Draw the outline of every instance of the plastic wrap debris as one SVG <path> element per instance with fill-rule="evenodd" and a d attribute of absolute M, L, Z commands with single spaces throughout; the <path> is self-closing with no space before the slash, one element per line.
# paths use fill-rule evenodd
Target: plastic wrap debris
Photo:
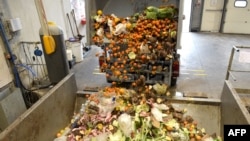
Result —
<path fill-rule="evenodd" d="M 96 33 L 97 35 L 101 37 L 104 36 L 104 29 L 103 28 L 99 28 Z"/>
<path fill-rule="evenodd" d="M 118 119 L 119 126 L 121 130 L 126 137 L 129 137 L 131 135 L 132 129 L 132 121 L 131 116 L 125 113 L 121 115 L 120 116 Z"/>
<path fill-rule="evenodd" d="M 127 32 L 126 29 L 126 24 L 124 23 L 119 23 L 119 24 L 115 26 L 115 30 L 114 35 L 118 35 L 122 33 L 126 33 Z"/>
<path fill-rule="evenodd" d="M 163 121 L 163 115 L 161 111 L 157 108 L 153 107 L 151 110 L 151 112 L 154 117 L 157 121 Z"/>
<path fill-rule="evenodd" d="M 100 103 L 98 105 L 99 109 L 99 113 L 101 117 L 109 117 L 111 116 L 111 112 L 113 111 L 116 106 L 115 97 L 106 98 L 102 97 L 101 99 L 100 97 Z"/>
<path fill-rule="evenodd" d="M 149 49 L 147 44 L 142 43 L 140 47 L 140 53 L 151 53 Z"/>

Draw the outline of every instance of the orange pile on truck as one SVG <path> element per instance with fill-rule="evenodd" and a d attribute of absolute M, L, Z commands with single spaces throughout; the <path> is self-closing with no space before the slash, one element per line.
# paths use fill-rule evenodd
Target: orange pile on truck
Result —
<path fill-rule="evenodd" d="M 146 83 L 151 84 L 158 82 L 165 82 L 171 85 L 175 85 L 177 77 L 179 76 L 179 57 L 176 50 L 178 22 L 178 9 L 172 5 L 159 7 L 149 6 L 143 11 L 134 14 L 129 17 L 117 17 L 115 14 L 107 15 L 100 10 L 98 10 L 96 15 L 93 18 L 94 34 L 92 38 L 93 42 L 97 45 L 103 47 L 104 51 L 103 55 L 105 59 L 103 63 L 101 63 L 101 70 L 106 72 L 108 82 L 133 82 L 142 75 L 146 78 Z"/>

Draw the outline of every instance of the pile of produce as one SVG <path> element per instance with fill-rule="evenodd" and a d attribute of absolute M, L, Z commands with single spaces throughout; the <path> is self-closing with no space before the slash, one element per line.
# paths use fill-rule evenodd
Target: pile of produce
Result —
<path fill-rule="evenodd" d="M 127 88 L 121 87 L 116 83 L 99 91 L 94 94 L 86 95 L 87 102 L 83 103 L 80 111 L 73 116 L 72 121 L 65 134 L 60 130 L 57 139 L 64 139 L 67 141 L 221 141 L 221 139 L 215 135 L 208 135 L 204 128 L 199 128 L 196 120 L 190 115 L 186 114 L 187 109 L 176 109 L 166 97 L 170 95 L 168 91 L 168 85 L 164 83 L 146 84 L 148 78 L 144 73 L 150 73 L 150 76 L 155 75 L 163 71 L 166 71 L 168 66 L 166 62 L 173 58 L 173 53 L 175 49 L 177 34 L 177 18 L 178 12 L 177 7 L 171 6 L 157 7 L 150 6 L 140 13 L 136 13 L 130 17 L 120 18 L 114 15 L 105 15 L 99 10 L 93 18 L 95 31 L 93 38 L 93 42 L 99 46 L 104 46 L 105 55 L 105 60 L 101 66 L 102 70 L 106 71 L 107 78 L 115 78 L 123 81 L 132 80 Z M 138 76 L 133 78 L 131 74 L 138 74 Z M 104 44 L 104 40 L 108 40 L 108 44 Z"/>
<path fill-rule="evenodd" d="M 114 14 L 108 15 L 104 15 L 99 9 L 96 14 L 93 18 L 94 22 L 94 30 L 95 28 L 94 34 L 92 38 L 93 42 L 99 45 L 103 44 L 105 38 L 111 42 L 113 41 L 117 43 L 122 43 L 137 42 L 136 39 L 138 42 L 151 41 L 155 42 L 164 40 L 162 39 L 169 37 L 165 41 L 173 41 L 170 38 L 176 38 L 177 24 L 177 17 L 178 13 L 176 7 L 172 5 L 167 5 L 169 6 L 165 6 L 158 8 L 153 6 L 149 6 L 143 11 L 139 13 L 135 13 L 135 14 L 129 17 L 122 18 L 118 17 Z M 150 39 L 149 37 L 153 37 L 155 39 Z"/>
<path fill-rule="evenodd" d="M 178 11 L 176 7 L 172 5 L 159 7 L 149 6 L 143 11 L 135 14 L 129 17 L 123 18 L 118 17 L 114 14 L 108 15 L 104 15 L 100 9 L 94 17 L 94 34 L 92 38 L 92 41 L 99 46 L 103 47 L 104 45 L 105 61 L 100 66 L 102 71 L 107 72 L 107 79 L 119 81 L 132 81 L 136 79 L 133 74 L 138 74 L 148 76 L 143 74 L 149 73 L 152 77 L 158 73 L 164 73 L 169 70 L 168 61 L 173 58 L 173 55 L 176 50 L 175 49 L 177 37 L 177 32 L 178 24 L 177 19 Z"/>
<path fill-rule="evenodd" d="M 139 89 L 128 89 L 120 87 L 110 86 L 112 87 L 106 87 L 95 94 L 87 95 L 87 102 L 82 105 L 80 112 L 76 114 L 72 120 L 69 133 L 66 134 L 67 141 L 221 141 L 216 135 L 211 136 L 206 133 L 205 129 L 198 128 L 198 123 L 190 115 L 186 115 L 186 109 L 177 109 L 164 97 L 169 94 L 166 85 L 162 84 L 156 84 L 154 85 L 141 85 Z"/>

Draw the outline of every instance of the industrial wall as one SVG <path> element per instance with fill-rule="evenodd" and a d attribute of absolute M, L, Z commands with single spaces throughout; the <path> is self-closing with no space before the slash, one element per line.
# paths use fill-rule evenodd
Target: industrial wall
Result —
<path fill-rule="evenodd" d="M 1 6 L 1 11 L 0 11 L 3 17 L 6 21 L 13 18 L 20 18 L 22 28 L 19 33 L 19 36 L 16 36 L 17 40 L 22 41 L 39 41 L 39 34 L 40 24 L 35 4 L 34 0 L 19 1 L 13 0 L 0 0 Z M 47 18 L 48 21 L 52 21 L 54 22 L 62 28 L 65 32 L 65 38 L 67 38 L 67 33 L 71 33 L 68 30 L 66 23 L 66 18 L 64 13 L 69 12 L 71 9 L 69 0 L 52 0 L 54 1 L 46 0 L 42 0 L 43 2 Z"/>
<path fill-rule="evenodd" d="M 208 0 L 204 1 L 198 0 L 192 0 L 191 8 L 190 29 L 191 31 L 212 32 L 217 32 L 235 34 L 250 34 L 250 27 L 249 29 L 250 23 L 250 19 L 249 15 L 250 11 L 250 3 L 245 0 Z M 236 6 L 235 3 L 237 2 L 247 3 L 246 4 L 245 6 Z"/>
<path fill-rule="evenodd" d="M 24 68 L 19 71 L 25 72 L 24 70 L 28 68 L 28 72 L 22 74 L 24 84 L 29 85 L 30 81 L 24 77 L 32 75 L 38 77 L 43 77 L 46 72 L 45 62 L 43 56 L 40 58 L 35 58 L 33 52 L 37 49 L 42 50 L 41 44 L 33 44 L 40 41 L 39 30 L 41 27 L 35 3 L 35 0 L 15 1 L 17 0 L 0 0 L 0 15 L 4 25 L 4 29 L 8 39 L 13 54 L 17 57 L 16 62 L 23 65 L 27 65 L 27 59 L 29 60 L 28 63 L 35 65 L 42 64 L 43 69 L 38 68 L 42 66 L 36 66 L 33 68 L 28 67 Z M 81 35 L 85 35 L 86 26 L 81 24 L 81 19 L 84 18 L 85 9 L 84 0 L 41 0 L 44 6 L 47 21 L 51 21 L 56 23 L 63 31 L 65 40 L 67 40 L 72 37 L 73 37 L 68 18 L 67 18 L 66 14 L 71 12 L 74 8 L 76 16 L 76 23 L 76 27 L 73 23 L 73 19 L 71 14 L 70 18 L 72 23 L 73 29 L 74 34 L 77 35 L 76 28 L 77 26 Z M 5 66 L 2 68 L 10 67 L 3 58 L 4 56 L 3 54 L 7 52 L 4 44 L 1 37 L 0 39 L 0 54 L 2 57 L 0 60 L 0 64 Z M 18 21 L 14 23 L 17 27 L 15 32 L 10 25 L 10 21 Z M 35 72 L 39 71 L 38 72 L 39 76 L 36 76 Z M 83 43 L 87 41 L 83 37 Z M 10 73 L 12 68 L 8 68 Z M 8 81 L 12 80 L 8 77 Z M 34 72 L 30 70 L 34 69 Z M 5 75 L 2 77 L 4 77 L 9 75 Z M 6 81 L 3 85 L 7 83 Z M 2 87 L 0 84 L 0 88 Z"/>

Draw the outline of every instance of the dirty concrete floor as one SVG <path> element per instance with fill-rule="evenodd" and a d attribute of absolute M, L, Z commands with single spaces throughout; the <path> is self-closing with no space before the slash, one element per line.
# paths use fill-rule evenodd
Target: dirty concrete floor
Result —
<path fill-rule="evenodd" d="M 250 46 L 250 35 L 223 34 L 219 33 L 212 33 L 194 32 L 188 33 L 182 33 L 182 49 L 179 49 L 178 52 L 181 56 L 180 57 L 181 62 L 180 71 L 180 76 L 177 80 L 177 85 L 171 88 L 172 90 L 186 94 L 202 94 L 210 98 L 220 99 L 221 94 L 225 79 L 230 56 L 233 45 L 240 46 Z M 76 64 L 71 70 L 71 72 L 75 73 L 77 84 L 78 90 L 83 90 L 86 86 L 93 87 L 103 87 L 111 84 L 106 82 L 105 74 L 99 72 L 98 56 L 97 58 L 95 54 L 102 52 L 101 48 L 94 46 L 92 46 L 91 50 L 85 55 L 83 61 Z M 250 73 L 244 73 L 244 76 L 241 75 L 237 76 L 237 81 L 232 82 L 239 87 L 249 87 L 250 77 L 249 78 Z M 237 66 L 237 70 L 247 69 L 250 71 L 249 63 L 243 65 Z"/>

